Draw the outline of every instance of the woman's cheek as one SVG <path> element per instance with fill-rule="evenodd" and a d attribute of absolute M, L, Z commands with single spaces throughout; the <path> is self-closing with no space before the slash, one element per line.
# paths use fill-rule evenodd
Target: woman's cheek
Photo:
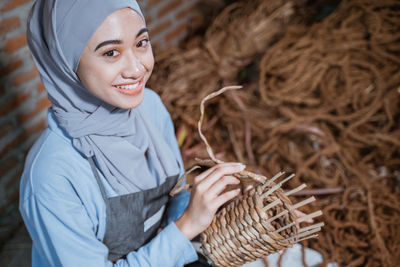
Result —
<path fill-rule="evenodd" d="M 150 46 L 148 52 L 144 55 L 142 61 L 147 71 L 151 73 L 153 69 L 154 65 L 154 57 Z"/>
<path fill-rule="evenodd" d="M 121 71 L 122 73 L 121 67 L 117 64 L 103 64 L 98 66 L 101 68 L 99 68 L 97 77 L 101 78 L 104 82 L 106 82 L 111 85 L 115 83 L 116 80 L 118 80 L 118 77 L 121 76 Z"/>

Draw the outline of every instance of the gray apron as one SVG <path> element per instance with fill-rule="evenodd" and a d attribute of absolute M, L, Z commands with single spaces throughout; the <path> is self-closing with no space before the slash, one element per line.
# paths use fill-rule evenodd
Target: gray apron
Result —
<path fill-rule="evenodd" d="M 93 157 L 88 159 L 99 186 L 106 205 L 106 230 L 103 242 L 109 249 L 108 259 L 113 262 L 125 257 L 129 252 L 137 250 L 155 237 L 164 217 L 166 206 L 169 199 L 169 193 L 177 181 L 179 175 L 168 177 L 164 183 L 157 187 L 129 194 L 107 198 L 104 187 L 100 179 Z"/>

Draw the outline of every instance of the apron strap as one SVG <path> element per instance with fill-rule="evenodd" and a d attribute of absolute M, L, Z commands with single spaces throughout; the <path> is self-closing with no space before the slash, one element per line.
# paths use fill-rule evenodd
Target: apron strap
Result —
<path fill-rule="evenodd" d="M 104 187 L 102 183 L 98 172 L 95 164 L 94 159 L 93 161 L 94 156 L 90 157 L 88 159 L 89 162 L 96 179 L 97 182 L 100 188 L 101 193 L 104 200 L 106 204 L 106 205 L 108 209 L 109 204 L 108 200 Z"/>

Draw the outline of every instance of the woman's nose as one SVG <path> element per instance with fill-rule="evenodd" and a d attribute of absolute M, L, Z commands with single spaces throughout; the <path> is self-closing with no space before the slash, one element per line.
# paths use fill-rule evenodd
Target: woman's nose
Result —
<path fill-rule="evenodd" d="M 127 57 L 124 63 L 122 74 L 123 78 L 129 79 L 129 78 L 133 79 L 137 79 L 142 77 L 144 75 L 145 69 L 145 68 L 138 57 L 132 54 L 132 55 Z"/>

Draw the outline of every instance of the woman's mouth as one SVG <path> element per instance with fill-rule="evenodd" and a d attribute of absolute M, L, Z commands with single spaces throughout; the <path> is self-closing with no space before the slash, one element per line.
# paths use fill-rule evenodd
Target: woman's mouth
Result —
<path fill-rule="evenodd" d="M 115 85 L 114 86 L 119 92 L 124 94 L 127 95 L 135 95 L 141 92 L 143 88 L 143 78 L 141 78 L 141 80 L 135 83 L 130 83 Z"/>

